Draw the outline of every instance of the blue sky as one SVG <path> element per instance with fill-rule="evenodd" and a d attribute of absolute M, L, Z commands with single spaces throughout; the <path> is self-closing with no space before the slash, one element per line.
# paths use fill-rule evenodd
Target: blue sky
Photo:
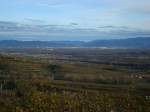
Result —
<path fill-rule="evenodd" d="M 119 38 L 142 37 L 146 37 L 150 36 L 150 0 L 0 0 L 0 39 L 8 39 L 31 40 L 87 40 L 104 39 Z"/>

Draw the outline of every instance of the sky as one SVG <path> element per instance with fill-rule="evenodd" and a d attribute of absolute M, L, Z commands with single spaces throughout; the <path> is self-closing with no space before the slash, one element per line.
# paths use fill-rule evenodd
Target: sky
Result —
<path fill-rule="evenodd" d="M 110 39 L 114 38 L 117 39 L 123 38 L 146 37 L 150 37 L 150 0 L 0 0 L 0 40 L 12 39 L 19 40 L 84 40 L 86 41 L 91 40 L 106 39 Z"/>

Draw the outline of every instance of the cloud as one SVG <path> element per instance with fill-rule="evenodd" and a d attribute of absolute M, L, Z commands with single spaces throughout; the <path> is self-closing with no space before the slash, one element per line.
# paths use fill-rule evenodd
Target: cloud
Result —
<path fill-rule="evenodd" d="M 115 26 L 100 26 L 97 28 L 115 28 Z"/>
<path fill-rule="evenodd" d="M 77 23 L 73 22 L 69 24 L 72 26 L 77 26 L 79 24 Z"/>
<path fill-rule="evenodd" d="M 136 30 L 136 28 L 133 28 L 125 26 L 116 26 L 112 25 L 108 25 L 106 26 L 100 26 L 96 28 L 100 29 L 104 29 L 105 31 L 105 29 L 110 30 L 125 30 L 123 31 L 127 30 L 125 31 L 129 30 L 131 31 L 132 30 Z"/>
<path fill-rule="evenodd" d="M 135 1 L 134 3 L 130 4 L 129 5 L 127 8 L 128 11 L 132 13 L 145 14 L 146 14 L 150 15 L 150 1 L 148 0 L 143 0 L 141 1 L 136 1 L 138 2 Z M 136 2 L 136 3 L 135 4 L 135 2 Z"/>
<path fill-rule="evenodd" d="M 150 31 L 146 30 L 144 30 L 136 29 L 124 26 L 112 26 L 114 25 L 101 26 L 98 28 L 80 28 L 77 23 L 71 23 L 68 25 L 48 25 L 50 24 L 44 25 L 45 24 L 37 25 L 23 24 L 12 22 L 10 22 L 0 21 L 0 38 L 6 36 L 4 37 L 10 36 L 8 37 L 12 37 L 15 39 L 20 37 L 20 39 L 23 37 L 30 38 L 31 40 L 34 39 L 39 39 L 39 37 L 46 37 L 47 39 L 51 40 L 52 38 L 57 39 L 55 38 L 62 40 L 62 39 L 67 40 L 71 39 L 74 40 L 85 40 L 93 39 L 112 38 L 132 37 L 143 36 L 150 36 Z M 43 38 L 41 38 L 42 41 Z M 75 25 L 76 27 L 73 26 Z M 108 29 L 110 30 L 107 30 Z"/>
<path fill-rule="evenodd" d="M 38 19 L 26 18 L 28 19 L 24 19 L 25 23 L 32 24 L 42 24 L 46 22 L 46 21 Z"/>

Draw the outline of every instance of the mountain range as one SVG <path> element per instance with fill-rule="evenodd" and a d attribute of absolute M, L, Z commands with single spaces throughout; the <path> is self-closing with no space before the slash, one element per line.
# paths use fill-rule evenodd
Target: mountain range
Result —
<path fill-rule="evenodd" d="M 0 40 L 0 48 L 40 48 L 57 47 L 99 47 L 116 48 L 150 48 L 150 38 L 148 37 L 138 37 L 136 38 L 120 39 L 101 40 L 87 41 L 89 42 L 85 41 L 27 41 L 11 40 Z"/>

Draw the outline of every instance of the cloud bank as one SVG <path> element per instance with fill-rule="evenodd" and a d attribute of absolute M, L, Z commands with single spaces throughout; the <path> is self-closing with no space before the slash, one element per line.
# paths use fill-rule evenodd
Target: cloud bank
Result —
<path fill-rule="evenodd" d="M 23 24 L 15 22 L 5 21 L 0 21 L 0 39 L 14 39 L 33 40 L 88 40 L 103 39 L 120 38 L 139 37 L 146 37 L 150 36 L 150 31 L 148 30 L 144 30 L 133 28 L 128 27 L 124 26 L 114 26 L 110 25 L 106 26 L 100 26 L 96 28 L 79 27 L 77 23 L 71 23 L 67 25 L 60 25 L 52 24 L 54 25 L 46 24 Z M 36 21 L 41 22 L 40 20 L 30 20 L 32 21 Z"/>

